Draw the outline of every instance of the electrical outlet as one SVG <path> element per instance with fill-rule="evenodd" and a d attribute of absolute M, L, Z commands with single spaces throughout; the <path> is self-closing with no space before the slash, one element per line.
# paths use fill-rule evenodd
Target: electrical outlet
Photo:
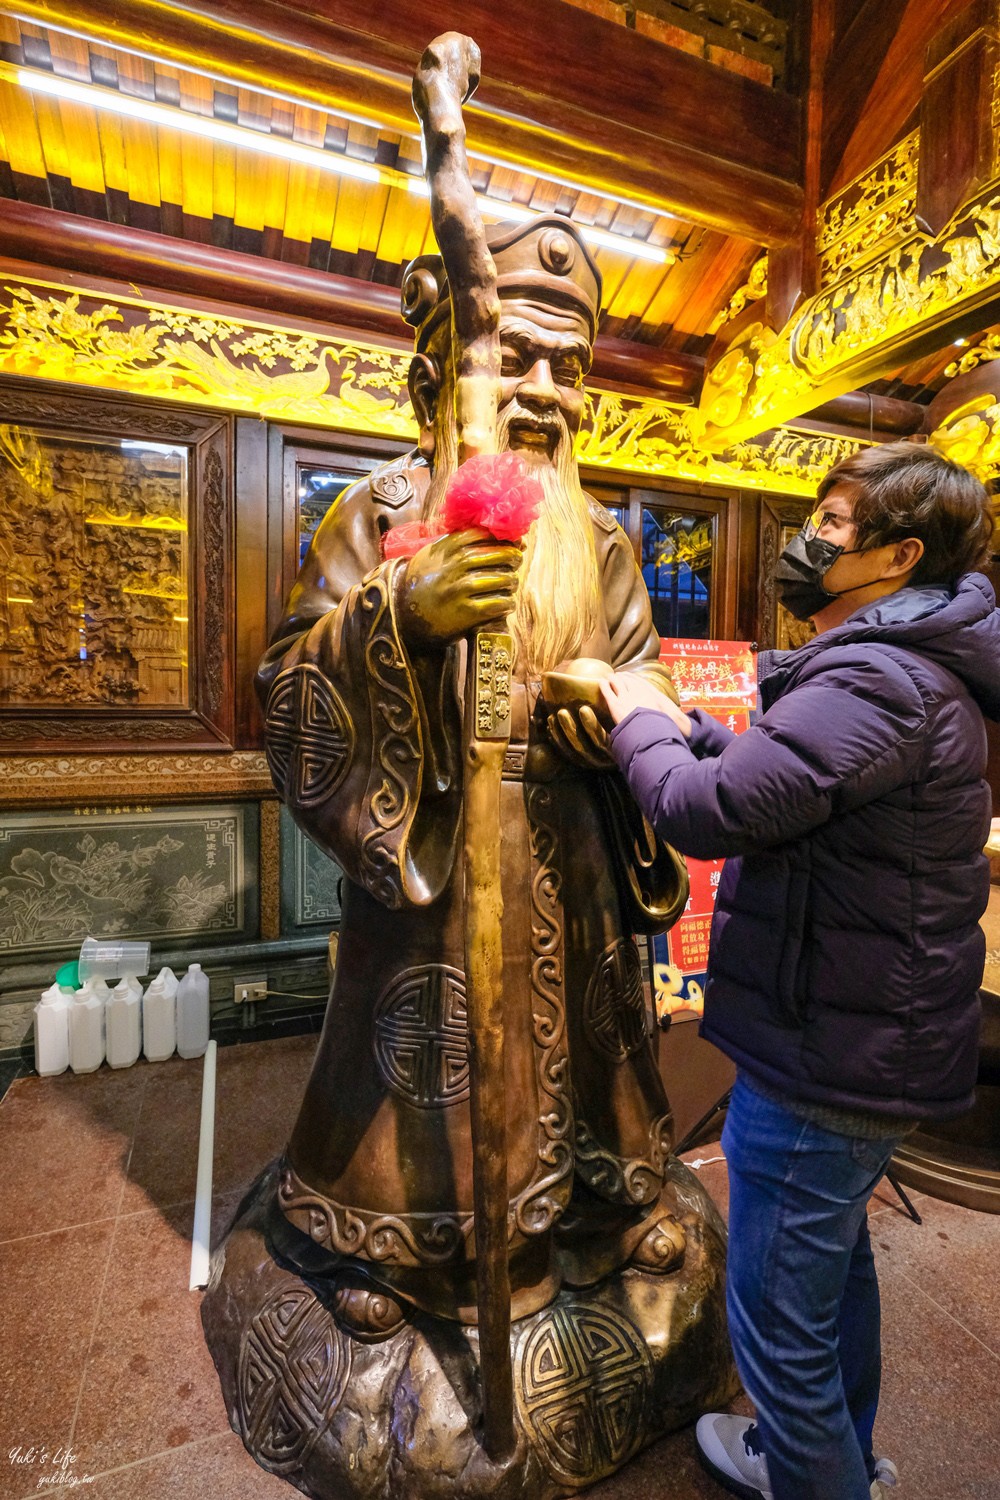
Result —
<path fill-rule="evenodd" d="M 238 1005 L 249 1002 L 265 1000 L 267 995 L 267 978 L 258 975 L 242 978 L 234 982 L 234 1003 Z"/>

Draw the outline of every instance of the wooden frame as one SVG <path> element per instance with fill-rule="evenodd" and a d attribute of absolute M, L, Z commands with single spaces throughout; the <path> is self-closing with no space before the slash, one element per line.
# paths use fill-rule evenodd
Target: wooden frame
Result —
<path fill-rule="evenodd" d="M 650 478 L 638 487 L 632 474 L 608 475 L 607 471 L 582 470 L 581 477 L 585 489 L 603 503 L 625 505 L 627 516 L 626 530 L 638 563 L 641 557 L 641 509 L 671 508 L 686 513 L 715 516 L 713 568 L 714 578 L 710 608 L 711 634 L 714 639 L 756 640 L 757 612 L 753 583 L 757 562 L 756 510 L 760 498 L 756 493 Z"/>
<path fill-rule="evenodd" d="M 84 433 L 89 440 L 143 439 L 152 443 L 170 441 L 189 450 L 189 558 L 192 659 L 190 681 L 190 705 L 182 708 L 101 706 L 5 707 L 0 715 L 0 749 L 7 753 L 53 750 L 91 751 L 232 750 L 234 741 L 233 604 L 232 419 L 228 416 L 155 402 L 142 402 L 37 382 L 0 379 L 0 422 L 28 426 L 51 437 Z"/>
<path fill-rule="evenodd" d="M 360 476 L 408 449 L 407 443 L 349 433 L 261 421 L 252 417 L 235 419 L 235 458 L 237 530 L 235 599 L 236 625 L 235 663 L 236 741 L 239 750 L 259 749 L 263 744 L 263 722 L 255 688 L 256 671 L 280 620 L 297 571 L 298 506 L 295 491 L 295 468 L 302 463 L 331 464 Z"/>
<path fill-rule="evenodd" d="M 759 644 L 766 649 L 791 644 L 780 639 L 779 605 L 773 576 L 778 557 L 790 531 L 799 529 L 807 517 L 810 507 L 808 501 L 766 496 L 762 498 L 759 527 L 759 560 L 757 610 Z"/>
<path fill-rule="evenodd" d="M 712 518 L 712 586 L 709 604 L 709 637 L 719 639 L 726 638 L 724 624 L 726 616 L 725 581 L 727 573 L 728 516 L 730 505 L 727 496 L 692 496 L 670 488 L 645 486 L 629 488 L 629 536 L 641 567 L 642 525 L 642 511 L 669 511 Z"/>
<path fill-rule="evenodd" d="M 271 423 L 268 429 L 268 481 L 270 517 L 268 550 L 270 576 L 277 582 L 268 595 L 267 633 L 270 637 L 280 621 L 288 595 L 298 572 L 299 509 L 296 477 L 298 468 L 303 465 L 330 466 L 361 477 L 412 448 L 406 442 L 343 432 L 324 434 L 316 429 Z"/>

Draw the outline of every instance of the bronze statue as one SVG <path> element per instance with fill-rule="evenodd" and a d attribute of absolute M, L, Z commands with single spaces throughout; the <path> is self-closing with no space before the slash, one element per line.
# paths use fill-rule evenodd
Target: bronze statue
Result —
<path fill-rule="evenodd" d="M 295 819 L 345 870 L 342 928 L 332 991 L 312 1076 L 286 1154 L 254 1184 L 217 1256 L 202 1315 L 234 1425 L 259 1463 L 321 1500 L 556 1495 L 577 1491 L 617 1468 L 644 1445 L 732 1393 L 723 1299 L 724 1226 L 694 1176 L 671 1156 L 671 1115 L 649 1042 L 636 934 L 664 930 L 682 910 L 688 889 L 682 860 L 653 837 L 612 763 L 587 681 L 587 660 L 665 680 L 646 591 L 625 533 L 582 489 L 572 451 L 600 308 L 601 277 L 574 225 L 559 216 L 483 231 L 466 171 L 461 106 L 478 79 L 478 51 L 468 39 L 447 33 L 425 52 L 414 83 L 441 256 L 420 257 L 403 278 L 403 314 L 417 337 L 409 388 L 420 427 L 419 449 L 351 487 L 320 526 L 260 675 L 272 774 Z M 418 522 L 433 530 L 460 459 L 495 448 L 519 452 L 544 490 L 544 505 L 522 548 L 473 530 L 446 535 L 393 557 L 392 533 Z M 476 674 L 484 650 L 498 668 L 503 692 Z M 480 701 L 493 732 L 474 733 Z"/>

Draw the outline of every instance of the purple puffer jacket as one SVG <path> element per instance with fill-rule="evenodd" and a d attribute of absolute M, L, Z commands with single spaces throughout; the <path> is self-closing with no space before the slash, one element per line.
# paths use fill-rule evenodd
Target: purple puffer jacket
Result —
<path fill-rule="evenodd" d="M 908 1119 L 951 1117 L 971 1106 L 976 1073 L 984 936 L 978 924 L 987 902 L 989 871 L 983 852 L 991 815 L 983 715 L 1000 719 L 1000 612 L 986 577 L 969 573 L 954 590 L 906 587 L 793 652 L 761 654 L 761 719 L 739 738 L 697 711 L 690 742 L 660 713 L 638 709 L 612 735 L 613 753 L 640 805 L 663 838 L 696 859 L 728 855 L 714 916 L 702 1032 L 748 1072 L 792 1098 Z"/>

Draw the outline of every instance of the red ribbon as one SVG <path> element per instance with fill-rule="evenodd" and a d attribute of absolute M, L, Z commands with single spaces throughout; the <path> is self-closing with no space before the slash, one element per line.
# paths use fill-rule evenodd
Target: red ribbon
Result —
<path fill-rule="evenodd" d="M 544 500 L 544 489 L 525 460 L 517 453 L 506 451 L 502 453 L 477 455 L 467 460 L 450 479 L 438 525 L 421 522 L 404 523 L 387 532 L 382 541 L 382 558 L 411 557 L 424 546 L 446 534 L 469 529 L 483 529 L 502 541 L 521 542 L 538 515 Z"/>

